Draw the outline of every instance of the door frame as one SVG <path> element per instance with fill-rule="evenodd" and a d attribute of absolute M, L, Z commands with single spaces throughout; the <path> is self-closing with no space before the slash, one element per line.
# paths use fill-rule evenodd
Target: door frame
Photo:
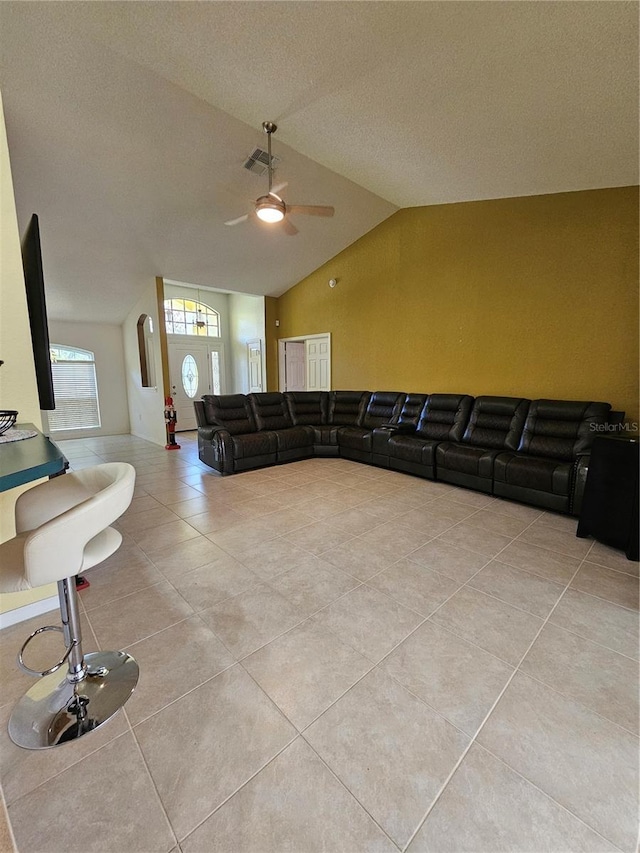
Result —
<path fill-rule="evenodd" d="M 285 343 L 290 342 L 302 342 L 313 339 L 326 338 L 328 342 L 328 380 L 329 388 L 332 388 L 331 373 L 331 332 L 296 336 L 278 339 L 278 383 L 279 391 L 283 392 L 286 384 L 285 367 Z"/>
<path fill-rule="evenodd" d="M 226 394 L 227 381 L 226 350 L 225 341 L 219 338 L 205 336 L 169 335 L 168 339 L 167 352 L 167 363 L 168 367 L 167 378 L 171 393 L 172 384 L 171 367 L 173 359 L 172 355 L 174 347 L 190 349 L 200 346 L 206 361 L 206 389 L 203 393 L 213 393 L 213 368 L 211 355 L 214 350 L 220 352 L 221 380 L 221 393 Z M 201 399 L 197 395 L 193 400 Z M 176 380 L 180 382 L 180 376 Z M 185 431 L 178 428 L 177 431 Z"/>
<path fill-rule="evenodd" d="M 202 359 L 203 365 L 198 365 L 199 383 L 199 389 L 203 385 L 205 390 L 199 393 L 210 393 L 212 377 L 212 371 L 210 351 L 206 338 L 202 337 L 199 341 L 195 336 L 190 340 L 170 340 L 167 348 L 169 371 L 170 394 L 173 398 L 176 409 L 185 405 L 184 401 L 180 403 L 173 391 L 173 387 L 180 390 L 180 394 L 192 402 L 200 397 L 198 393 L 190 399 L 181 386 L 181 375 L 172 376 L 172 365 L 179 371 L 179 363 L 183 363 L 183 354 L 180 349 Z M 179 413 L 176 433 L 193 429 L 191 426 L 182 427 L 182 421 Z M 205 372 L 200 376 L 202 367 Z"/>

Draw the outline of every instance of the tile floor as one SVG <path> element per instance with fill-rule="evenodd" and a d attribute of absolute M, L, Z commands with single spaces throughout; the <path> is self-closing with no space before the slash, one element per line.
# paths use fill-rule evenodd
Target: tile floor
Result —
<path fill-rule="evenodd" d="M 635 850 L 638 753 L 638 565 L 602 545 L 575 538 L 575 521 L 525 506 L 343 460 L 317 458 L 222 479 L 199 463 L 193 434 L 182 434 L 176 454 L 127 435 L 62 443 L 75 468 L 111 460 L 130 460 L 138 471 L 135 499 L 119 523 L 124 545 L 106 563 L 88 573 L 92 586 L 81 594 L 85 648 L 127 648 L 140 663 L 141 683 L 124 710 L 104 728 L 79 742 L 41 753 L 19 750 L 8 741 L 5 724 L 14 702 L 30 684 L 13 664 L 18 645 L 43 617 L 1 631 L 2 690 L 0 713 L 0 774 L 18 852 L 281 853 L 396 851 L 443 853 L 513 851 L 631 851 Z M 39 654 L 52 656 L 47 634 Z"/>

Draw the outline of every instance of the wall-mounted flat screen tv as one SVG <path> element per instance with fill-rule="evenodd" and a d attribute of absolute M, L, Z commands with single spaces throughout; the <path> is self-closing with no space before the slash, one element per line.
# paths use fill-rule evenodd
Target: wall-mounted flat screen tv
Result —
<path fill-rule="evenodd" d="M 34 213 L 22 240 L 22 254 L 33 351 L 40 407 L 41 410 L 55 410 L 55 403 L 51 364 L 45 293 L 38 216 Z"/>

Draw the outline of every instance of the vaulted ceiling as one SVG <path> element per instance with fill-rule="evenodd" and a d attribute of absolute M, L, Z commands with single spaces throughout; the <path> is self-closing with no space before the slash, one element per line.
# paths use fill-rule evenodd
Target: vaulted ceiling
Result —
<path fill-rule="evenodd" d="M 323 2 L 263 0 L 256 2 L 171 2 L 0 2 L 3 96 L 20 228 L 34 211 L 40 216 L 50 316 L 63 319 L 121 322 L 142 289 L 157 275 L 206 287 L 277 296 L 401 207 L 636 184 L 638 180 L 638 4 L 634 2 L 438 2 Z M 241 215 L 266 188 L 266 181 L 242 168 L 248 154 L 266 141 L 260 127 L 265 118 L 279 123 L 273 151 L 281 159 L 275 180 L 289 182 L 283 197 L 294 203 L 335 205 L 334 219 L 297 216 L 298 237 L 288 237 L 280 229 L 251 222 L 230 229 L 223 221 Z"/>

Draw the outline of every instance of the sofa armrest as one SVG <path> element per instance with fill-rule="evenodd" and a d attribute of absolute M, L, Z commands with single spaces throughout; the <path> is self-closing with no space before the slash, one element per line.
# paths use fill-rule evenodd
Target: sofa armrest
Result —
<path fill-rule="evenodd" d="M 576 517 L 580 515 L 584 494 L 590 460 L 590 452 L 578 454 L 574 467 L 573 486 L 570 507 L 570 514 Z"/>
<path fill-rule="evenodd" d="M 198 448 L 200 460 L 221 473 L 225 474 L 234 472 L 234 466 L 233 447 L 230 433 L 226 428 L 218 425 L 198 426 Z"/>
<path fill-rule="evenodd" d="M 381 424 L 378 428 L 392 433 L 407 434 L 411 434 L 416 432 L 416 425 L 410 424 L 405 424 L 391 423 L 392 422 Z"/>
<path fill-rule="evenodd" d="M 221 431 L 228 432 L 226 428 L 220 425 L 210 424 L 206 424 L 201 426 L 199 425 L 197 430 L 199 439 L 201 438 L 205 441 L 213 441 L 214 436 Z"/>

